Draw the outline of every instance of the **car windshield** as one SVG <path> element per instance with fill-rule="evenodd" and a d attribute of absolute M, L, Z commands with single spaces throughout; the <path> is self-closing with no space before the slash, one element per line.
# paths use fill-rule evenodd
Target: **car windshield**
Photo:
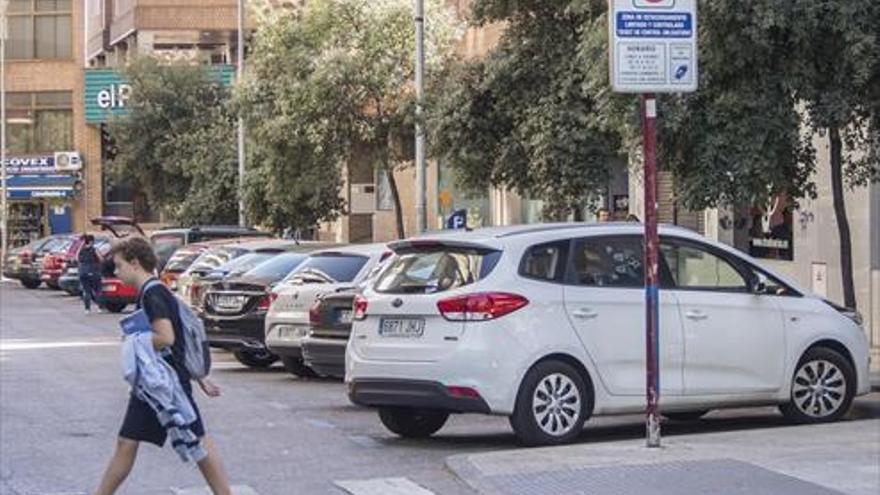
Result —
<path fill-rule="evenodd" d="M 180 249 L 174 253 L 169 260 L 164 269 L 169 272 L 184 272 L 205 250 L 189 249 Z"/>
<path fill-rule="evenodd" d="M 497 263 L 502 252 L 497 251 L 449 248 L 443 247 L 399 254 L 389 262 L 389 266 L 380 275 L 374 287 L 377 292 L 401 294 L 412 293 L 427 294 L 441 292 L 475 283 L 489 275 Z"/>
<path fill-rule="evenodd" d="M 352 282 L 357 275 L 369 260 L 367 256 L 351 254 L 331 253 L 319 253 L 311 256 L 284 280 L 289 281 L 315 278 L 326 283 L 345 282 Z"/>
<path fill-rule="evenodd" d="M 219 246 L 206 251 L 201 255 L 195 261 L 188 270 L 190 272 L 208 272 L 237 257 L 247 253 L 247 250 L 240 248 L 228 246 Z"/>
<path fill-rule="evenodd" d="M 303 253 L 287 252 L 276 256 L 260 264 L 243 275 L 243 277 L 252 278 L 266 279 L 271 283 L 276 282 L 282 279 L 307 259 L 308 255 Z"/>
<path fill-rule="evenodd" d="M 214 269 L 211 274 L 226 275 L 233 276 L 242 274 L 254 268 L 258 265 L 266 261 L 279 254 L 279 252 L 256 252 L 248 253 L 233 259 L 226 263 Z"/>

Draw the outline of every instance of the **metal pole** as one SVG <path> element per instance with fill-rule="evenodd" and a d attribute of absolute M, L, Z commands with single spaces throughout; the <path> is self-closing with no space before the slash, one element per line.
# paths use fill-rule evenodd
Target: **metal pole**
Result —
<path fill-rule="evenodd" d="M 6 117 L 5 54 L 7 34 L 7 16 L 8 0 L 0 0 L 0 180 L 2 187 L 0 194 L 2 198 L 2 220 L 0 224 L 2 231 L 0 243 L 0 279 L 3 278 L 8 249 L 8 196 L 6 147 Z"/>
<path fill-rule="evenodd" d="M 243 117 L 239 116 L 238 120 L 237 133 L 238 144 L 237 148 L 238 152 L 238 193 L 239 197 L 238 208 L 238 224 L 243 227 L 246 226 L 244 194 L 245 164 L 245 125 Z M 244 0 L 238 0 L 237 31 L 237 82 L 242 83 L 244 74 Z"/>
<path fill-rule="evenodd" d="M 660 447 L 661 438 L 658 406 L 660 394 L 659 353 L 659 288 L 658 271 L 659 241 L 657 221 L 657 202 L 656 121 L 657 113 L 655 96 L 651 93 L 642 95 L 641 100 L 644 162 L 644 198 L 645 258 L 646 262 L 645 279 L 646 301 L 646 431 L 648 447 Z"/>
<path fill-rule="evenodd" d="M 424 74 L 425 68 L 424 39 L 425 35 L 424 16 L 424 0 L 415 0 L 416 56 L 415 78 L 417 102 L 416 115 L 415 159 L 416 163 L 416 209 L 417 233 L 425 232 L 427 226 L 426 189 L 426 172 L 425 139 L 424 129 L 421 121 L 424 101 Z"/>

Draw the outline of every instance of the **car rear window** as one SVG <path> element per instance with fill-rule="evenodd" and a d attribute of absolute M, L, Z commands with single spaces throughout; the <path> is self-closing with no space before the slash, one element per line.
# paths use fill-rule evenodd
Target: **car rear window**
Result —
<path fill-rule="evenodd" d="M 388 266 L 379 277 L 374 287 L 377 292 L 397 294 L 426 294 L 442 292 L 474 283 L 488 276 L 495 267 L 501 255 L 501 251 L 443 247 L 410 252 L 400 253 L 390 261 Z"/>
<path fill-rule="evenodd" d="M 204 272 L 212 270 L 229 261 L 248 252 L 247 250 L 226 246 L 210 248 L 199 256 L 189 269 L 192 272 Z"/>
<path fill-rule="evenodd" d="M 182 234 L 167 234 L 163 235 L 156 235 L 151 238 L 151 243 L 156 254 L 160 266 L 164 266 L 172 256 L 174 252 L 184 245 L 184 239 Z"/>
<path fill-rule="evenodd" d="M 256 252 L 248 253 L 233 259 L 226 263 L 214 269 L 230 275 L 242 274 L 256 267 L 266 261 L 279 254 L 279 252 Z"/>
<path fill-rule="evenodd" d="M 165 270 L 171 272 L 184 272 L 204 251 L 196 250 L 184 249 L 186 250 L 178 250 L 169 260 L 165 267 Z"/>
<path fill-rule="evenodd" d="M 327 282 L 352 282 L 369 260 L 369 257 L 361 255 L 338 253 L 322 253 L 311 256 L 286 279 L 291 280 L 298 278 L 306 278 L 310 275 L 315 275 Z"/>
<path fill-rule="evenodd" d="M 287 252 L 278 255 L 258 265 L 243 275 L 244 277 L 251 278 L 267 279 L 270 282 L 276 282 L 284 278 L 302 263 L 303 263 L 309 255 L 302 253 Z"/>

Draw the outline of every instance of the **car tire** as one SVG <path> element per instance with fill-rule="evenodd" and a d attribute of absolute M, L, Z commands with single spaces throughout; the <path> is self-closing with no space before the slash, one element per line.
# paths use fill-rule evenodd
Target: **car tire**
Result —
<path fill-rule="evenodd" d="M 38 280 L 21 280 L 21 285 L 26 288 L 31 290 L 38 289 L 42 283 L 42 281 Z"/>
<path fill-rule="evenodd" d="M 314 378 L 319 375 L 309 367 L 305 365 L 302 359 L 293 357 L 282 357 L 281 360 L 285 370 L 297 377 L 306 378 Z"/>
<path fill-rule="evenodd" d="M 278 357 L 266 350 L 259 351 L 247 350 L 234 351 L 235 358 L 241 363 L 248 367 L 258 369 L 264 369 L 269 367 L 277 361 Z"/>
<path fill-rule="evenodd" d="M 46 282 L 47 287 L 52 290 L 61 290 L 60 285 L 56 284 L 58 283 Z"/>
<path fill-rule="evenodd" d="M 114 302 L 112 303 L 105 303 L 104 308 L 113 313 L 122 313 L 127 306 L 127 304 L 119 302 Z"/>
<path fill-rule="evenodd" d="M 661 413 L 664 418 L 674 421 L 693 421 L 698 420 L 707 414 L 710 410 L 700 410 L 696 411 L 691 411 L 675 412 Z"/>
<path fill-rule="evenodd" d="M 444 411 L 431 410 L 402 407 L 381 407 L 378 412 L 380 420 L 388 430 L 404 438 L 425 438 L 429 437 L 441 429 L 447 421 L 450 414 Z"/>
<path fill-rule="evenodd" d="M 572 442 L 581 432 L 585 423 L 592 411 L 593 399 L 592 387 L 588 387 L 580 373 L 573 366 L 560 361 L 552 360 L 538 363 L 527 373 L 520 386 L 513 414 L 508 418 L 519 442 L 526 446 L 556 445 Z"/>
<path fill-rule="evenodd" d="M 855 394 L 856 384 L 856 373 L 848 360 L 837 351 L 823 347 L 816 347 L 810 349 L 802 356 L 792 376 L 790 388 L 790 401 L 780 406 L 780 410 L 787 420 L 794 423 L 804 424 L 832 422 L 838 420 L 848 412 Z"/>

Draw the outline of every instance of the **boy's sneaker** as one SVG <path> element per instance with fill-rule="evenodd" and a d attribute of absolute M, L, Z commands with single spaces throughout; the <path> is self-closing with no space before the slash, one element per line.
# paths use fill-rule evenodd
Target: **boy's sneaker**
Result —
<path fill-rule="evenodd" d="M 91 313 L 91 310 L 89 309 L 84 309 L 84 314 L 88 315 L 89 314 Z"/>

